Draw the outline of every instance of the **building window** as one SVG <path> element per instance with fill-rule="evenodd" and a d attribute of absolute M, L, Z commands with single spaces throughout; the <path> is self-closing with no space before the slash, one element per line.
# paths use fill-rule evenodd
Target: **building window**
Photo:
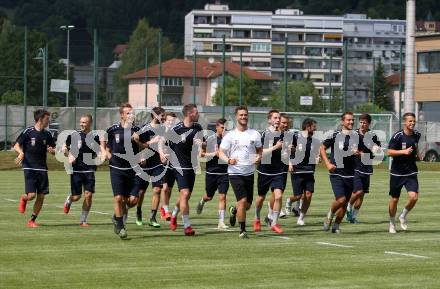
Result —
<path fill-rule="evenodd" d="M 160 103 L 164 106 L 178 106 L 182 105 L 182 95 L 178 94 L 163 94 L 162 97 L 162 103 Z"/>
<path fill-rule="evenodd" d="M 208 16 L 194 16 L 194 24 L 208 24 Z"/>
<path fill-rule="evenodd" d="M 334 60 L 333 59 L 331 63 L 332 65 L 331 69 L 341 69 L 341 61 Z M 323 67 L 326 69 L 330 69 L 330 60 L 325 60 L 327 61 L 323 61 Z"/>
<path fill-rule="evenodd" d="M 92 100 L 92 93 L 90 92 L 77 92 L 77 100 L 80 101 L 88 101 Z"/>
<path fill-rule="evenodd" d="M 196 79 L 195 83 L 197 88 L 199 85 L 199 79 Z M 191 79 L 190 84 L 190 86 L 194 86 L 193 83 L 193 79 Z"/>
<path fill-rule="evenodd" d="M 306 34 L 306 41 L 309 42 L 322 42 L 322 34 Z"/>
<path fill-rule="evenodd" d="M 299 46 L 288 46 L 288 50 L 287 51 L 289 55 L 302 55 L 304 54 L 304 50 L 303 47 Z"/>
<path fill-rule="evenodd" d="M 231 17 L 229 16 L 214 16 L 214 24 L 230 24 L 231 21 Z"/>
<path fill-rule="evenodd" d="M 174 77 L 170 77 L 172 78 L 163 78 L 162 81 L 162 86 L 183 86 L 183 82 L 182 78 Z"/>
<path fill-rule="evenodd" d="M 284 46 L 282 45 L 272 45 L 272 54 L 276 55 L 277 54 L 284 54 Z"/>
<path fill-rule="evenodd" d="M 330 82 L 331 79 L 331 82 L 335 82 L 337 83 L 341 82 L 341 75 L 337 74 L 331 74 L 331 77 L 330 74 L 325 74 L 324 77 L 324 82 Z"/>
<path fill-rule="evenodd" d="M 270 33 L 269 31 L 259 30 L 254 30 L 252 34 L 254 39 L 270 39 Z"/>
<path fill-rule="evenodd" d="M 440 51 L 436 51 L 434 52 L 419 52 L 417 55 L 417 72 L 420 73 L 440 73 Z"/>
<path fill-rule="evenodd" d="M 290 78 L 293 80 L 298 80 L 296 81 L 304 80 L 304 74 L 302 73 L 292 73 L 291 75 L 290 73 Z"/>
<path fill-rule="evenodd" d="M 233 38 L 250 38 L 250 30 L 234 30 L 233 33 Z"/>
<path fill-rule="evenodd" d="M 320 60 L 313 60 L 309 59 L 307 60 L 306 60 L 305 64 L 305 68 L 308 69 L 322 69 L 322 61 Z"/>
<path fill-rule="evenodd" d="M 328 56 L 332 55 L 334 57 L 341 57 L 343 53 L 341 48 L 324 48 L 324 54 Z"/>
<path fill-rule="evenodd" d="M 210 38 L 212 37 L 211 33 L 194 33 L 194 38 Z"/>
<path fill-rule="evenodd" d="M 269 43 L 252 43 L 251 50 L 253 52 L 271 52 L 271 44 Z"/>
<path fill-rule="evenodd" d="M 213 35 L 212 33 L 213 38 L 222 38 L 224 35 L 226 38 L 230 37 L 230 31 L 228 30 L 214 30 Z"/>
<path fill-rule="evenodd" d="M 320 47 L 306 47 L 305 50 L 305 55 L 310 56 L 322 56 L 322 51 Z"/>
<path fill-rule="evenodd" d="M 272 35 L 272 40 L 275 41 L 284 41 L 285 39 L 285 33 L 281 32 L 273 32 Z"/>
<path fill-rule="evenodd" d="M 224 51 L 223 50 L 223 44 L 213 44 L 213 51 L 218 52 Z M 230 52 L 231 50 L 231 45 L 229 44 L 225 44 L 225 51 Z"/>
<path fill-rule="evenodd" d="M 249 52 L 251 51 L 251 47 L 249 46 L 234 45 L 232 48 L 232 51 L 235 52 Z"/>
<path fill-rule="evenodd" d="M 289 43 L 290 42 L 302 42 L 303 40 L 303 34 L 301 33 L 288 33 L 287 35 Z"/>
<path fill-rule="evenodd" d="M 253 62 L 248 65 L 252 67 L 265 68 L 270 68 L 270 62 Z"/>
<path fill-rule="evenodd" d="M 284 66 L 284 61 L 280 59 L 272 59 L 272 60 L 271 64 L 272 68 L 283 68 Z"/>

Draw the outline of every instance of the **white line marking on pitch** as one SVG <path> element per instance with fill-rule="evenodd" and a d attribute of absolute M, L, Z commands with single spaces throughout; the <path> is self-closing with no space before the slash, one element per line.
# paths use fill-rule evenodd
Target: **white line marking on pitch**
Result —
<path fill-rule="evenodd" d="M 271 235 L 269 234 L 256 234 L 256 236 L 263 237 L 268 237 L 282 239 L 287 240 L 289 240 L 292 239 L 286 236 Z"/>
<path fill-rule="evenodd" d="M 92 210 L 89 212 L 103 215 L 114 215 L 111 213 L 103 212 L 99 211 Z M 4 200 L 11 202 L 18 202 L 18 200 L 8 199 L 9 198 L 4 198 Z M 64 206 L 58 205 L 54 205 L 54 207 L 59 208 L 64 208 Z M 136 218 L 134 217 L 128 216 L 128 218 Z"/>
<path fill-rule="evenodd" d="M 230 229 L 225 229 L 211 228 L 207 228 L 210 230 L 220 231 L 233 232 L 238 232 L 238 230 Z"/>
<path fill-rule="evenodd" d="M 384 252 L 385 254 L 394 255 L 406 256 L 408 257 L 421 258 L 426 259 L 430 257 L 418 255 L 405 253 L 402 253 L 390 251 L 386 251 Z"/>
<path fill-rule="evenodd" d="M 316 242 L 316 244 L 330 246 L 344 248 L 353 248 L 353 246 L 349 245 L 344 245 L 332 243 L 324 242 Z"/>

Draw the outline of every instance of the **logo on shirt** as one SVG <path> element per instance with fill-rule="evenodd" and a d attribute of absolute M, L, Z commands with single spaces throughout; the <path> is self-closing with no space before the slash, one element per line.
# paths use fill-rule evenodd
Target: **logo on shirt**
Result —
<path fill-rule="evenodd" d="M 116 143 L 120 143 L 120 135 L 119 134 L 115 134 L 115 139 Z"/>
<path fill-rule="evenodd" d="M 35 146 L 36 140 L 35 138 L 31 138 L 31 145 L 34 146 Z"/>
<path fill-rule="evenodd" d="M 251 140 L 250 143 L 251 146 L 255 144 L 255 141 L 253 140 Z"/>
<path fill-rule="evenodd" d="M 303 150 L 303 145 L 302 144 L 298 144 L 298 150 L 301 151 Z"/>
<path fill-rule="evenodd" d="M 239 144 L 239 140 L 237 138 L 235 141 L 234 139 L 234 144 L 237 145 Z"/>
<path fill-rule="evenodd" d="M 80 148 L 81 150 L 82 144 L 82 140 L 78 140 L 77 146 L 79 150 Z"/>
<path fill-rule="evenodd" d="M 343 150 L 344 146 L 344 142 L 343 141 L 339 141 L 339 149 L 342 150 Z"/>
<path fill-rule="evenodd" d="M 406 142 L 402 142 L 402 150 L 405 150 L 406 148 Z"/>
<path fill-rule="evenodd" d="M 46 145 L 46 139 L 43 139 L 43 144 Z"/>

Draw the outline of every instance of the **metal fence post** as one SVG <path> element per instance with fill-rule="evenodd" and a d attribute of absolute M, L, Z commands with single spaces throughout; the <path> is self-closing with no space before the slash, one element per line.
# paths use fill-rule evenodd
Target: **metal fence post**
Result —
<path fill-rule="evenodd" d="M 193 104 L 196 104 L 196 87 L 197 89 L 196 82 L 197 78 L 196 77 L 196 67 L 197 55 L 197 51 L 198 50 L 194 49 L 193 56 Z"/>
<path fill-rule="evenodd" d="M 162 61 L 162 31 L 159 31 L 158 38 L 158 106 L 161 106 L 162 104 Z"/>
<path fill-rule="evenodd" d="M 225 79 L 226 75 L 225 70 L 226 70 L 225 65 L 225 36 L 223 33 L 222 44 L 222 98 L 221 102 L 222 108 L 222 118 L 226 117 L 225 116 L 225 99 L 226 89 L 225 87 L 226 83 Z"/>
<path fill-rule="evenodd" d="M 145 48 L 145 107 L 147 107 L 148 103 L 148 48 Z"/>
<path fill-rule="evenodd" d="M 347 40 L 344 40 L 344 65 L 343 69 L 344 92 L 343 108 L 343 112 L 347 111 L 347 97 L 348 79 L 348 45 Z"/>
<path fill-rule="evenodd" d="M 287 91 L 288 87 L 287 72 L 287 63 L 288 43 L 288 39 L 287 35 L 285 35 L 284 52 L 284 76 L 283 74 L 284 82 L 284 86 L 283 105 L 283 111 L 287 111 Z"/>
<path fill-rule="evenodd" d="M 398 113 L 399 129 L 401 128 L 402 124 L 402 113 L 401 109 L 402 103 L 401 103 L 403 87 L 403 55 L 402 57 L 403 51 L 403 43 L 401 43 L 400 46 L 400 54 L 399 73 L 399 92 L 398 109 Z"/>
<path fill-rule="evenodd" d="M 8 106 L 9 105 L 5 104 L 5 138 L 4 147 L 4 151 L 7 151 L 8 137 Z"/>
<path fill-rule="evenodd" d="M 24 62 L 23 81 L 23 98 L 24 118 L 24 128 L 28 127 L 27 126 L 27 55 L 28 43 L 28 39 L 27 41 L 28 35 L 27 27 L 26 25 L 24 32 Z"/>
<path fill-rule="evenodd" d="M 98 51 L 98 50 L 97 29 L 94 29 L 94 57 L 93 76 L 94 76 L 93 97 L 93 116 L 94 120 L 93 125 L 94 130 L 96 130 L 97 117 L 97 107 L 98 87 L 98 60 L 99 62 L 98 56 L 99 58 Z"/>
<path fill-rule="evenodd" d="M 240 52 L 240 72 L 239 89 L 239 105 L 242 105 L 243 103 L 243 97 L 242 93 L 243 85 L 243 70 L 242 55 L 243 51 L 241 49 Z"/>

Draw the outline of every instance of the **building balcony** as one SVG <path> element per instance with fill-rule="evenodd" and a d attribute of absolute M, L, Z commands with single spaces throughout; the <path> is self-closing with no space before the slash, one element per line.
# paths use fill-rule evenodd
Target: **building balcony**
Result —
<path fill-rule="evenodd" d="M 184 86 L 162 86 L 162 93 L 169 94 L 183 94 L 184 90 Z"/>

